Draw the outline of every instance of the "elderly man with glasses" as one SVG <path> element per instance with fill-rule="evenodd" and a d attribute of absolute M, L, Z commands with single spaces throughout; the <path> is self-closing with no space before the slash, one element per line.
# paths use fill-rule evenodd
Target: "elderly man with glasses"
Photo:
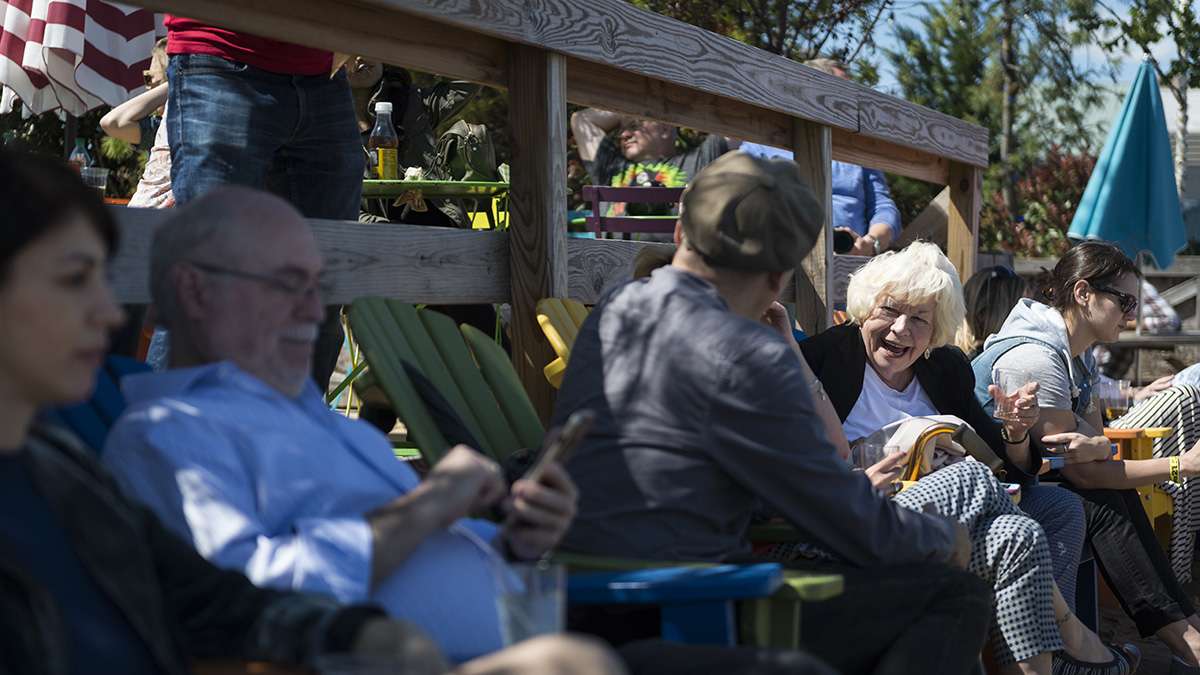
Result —
<path fill-rule="evenodd" d="M 451 660 L 464 661 L 499 650 L 503 644 L 495 608 L 495 576 L 509 561 L 536 560 L 556 544 L 575 513 L 575 488 L 561 467 L 552 464 L 539 482 L 517 481 L 510 492 L 496 463 L 465 446 L 454 447 L 423 481 L 393 454 L 388 438 L 368 425 L 331 412 L 308 373 L 323 311 L 322 257 L 310 229 L 297 211 L 279 198 L 245 188 L 227 187 L 214 190 L 183 208 L 157 232 L 152 246 L 151 281 L 153 300 L 172 336 L 171 370 L 125 378 L 129 408 L 110 434 L 102 457 L 128 493 L 153 508 L 166 524 L 219 566 L 241 570 L 257 585 L 321 592 L 344 602 L 371 601 L 427 630 Z M 510 517 L 503 526 L 466 517 L 502 502 Z"/>

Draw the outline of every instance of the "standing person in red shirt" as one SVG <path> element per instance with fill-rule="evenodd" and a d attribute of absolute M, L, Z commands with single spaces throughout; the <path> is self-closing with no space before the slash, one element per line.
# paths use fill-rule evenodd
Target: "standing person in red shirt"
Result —
<path fill-rule="evenodd" d="M 171 176 L 176 202 L 182 206 L 216 186 L 229 183 L 270 189 L 291 202 L 308 218 L 356 220 L 360 206 L 364 161 L 350 88 L 344 70 L 332 75 L 333 53 L 216 27 L 178 16 L 168 16 L 169 98 L 168 134 L 172 161 Z M 319 386 L 325 387 L 336 363 L 343 335 L 336 311 L 327 312 L 314 353 L 313 375 Z"/>

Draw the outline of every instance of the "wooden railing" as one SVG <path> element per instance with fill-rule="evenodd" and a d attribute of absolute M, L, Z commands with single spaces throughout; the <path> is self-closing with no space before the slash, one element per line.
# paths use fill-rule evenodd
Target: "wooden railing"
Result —
<path fill-rule="evenodd" d="M 950 187 L 947 252 L 965 278 L 973 270 L 982 170 L 987 164 L 988 137 L 985 129 L 825 74 L 732 40 L 615 0 L 131 0 L 135 4 L 265 36 L 366 57 L 427 72 L 509 89 L 512 158 L 511 223 L 508 233 L 468 233 L 318 224 L 324 249 L 344 277 L 337 300 L 359 290 L 430 302 L 510 301 L 515 365 L 540 412 L 549 413 L 553 394 L 540 370 L 553 357 L 537 326 L 534 306 L 541 297 L 573 297 L 590 301 L 611 280 L 626 274 L 639 245 L 612 241 L 580 242 L 566 238 L 566 101 L 593 106 L 790 149 L 831 215 L 830 161 L 837 158 Z M 828 320 L 830 237 L 822 237 L 796 277 L 795 296 L 800 321 L 809 330 L 821 330 Z M 145 299 L 144 282 L 129 275 L 143 274 L 146 233 L 130 232 L 117 281 L 124 300 Z M 425 246 L 426 256 L 409 246 Z"/>

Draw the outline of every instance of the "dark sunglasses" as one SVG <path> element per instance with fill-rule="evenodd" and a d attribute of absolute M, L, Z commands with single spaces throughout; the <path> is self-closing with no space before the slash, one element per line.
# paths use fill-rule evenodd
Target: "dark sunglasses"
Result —
<path fill-rule="evenodd" d="M 1114 297 L 1118 301 L 1121 311 L 1127 314 L 1132 312 L 1138 307 L 1139 301 L 1136 296 L 1105 286 L 1093 285 L 1094 289 L 1099 292 L 1108 294 Z"/>

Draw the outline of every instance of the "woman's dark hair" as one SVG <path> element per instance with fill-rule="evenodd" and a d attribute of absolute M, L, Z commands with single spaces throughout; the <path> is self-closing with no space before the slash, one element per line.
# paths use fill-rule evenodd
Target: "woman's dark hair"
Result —
<path fill-rule="evenodd" d="M 1010 269 L 1002 266 L 983 268 L 974 274 L 964 286 L 964 297 L 968 323 L 974 340 L 974 351 L 978 352 L 987 337 L 998 332 L 1012 309 L 1025 294 L 1027 289 L 1027 282 Z"/>
<path fill-rule="evenodd" d="M 64 162 L 50 156 L 16 152 L 0 149 L 0 217 L 4 221 L 0 229 L 0 284 L 5 280 L 12 260 L 27 246 L 77 214 L 82 214 L 95 229 L 111 255 L 116 247 L 118 235 L 117 225 L 97 192 L 83 183 L 79 175 Z"/>
<path fill-rule="evenodd" d="M 1073 289 L 1078 281 L 1083 280 L 1093 286 L 1109 286 L 1125 273 L 1140 277 L 1140 273 L 1133 261 L 1116 246 L 1108 242 L 1088 241 L 1074 246 L 1064 254 L 1054 268 L 1044 286 L 1040 288 L 1041 300 L 1062 312 L 1070 308 L 1073 302 Z"/>

